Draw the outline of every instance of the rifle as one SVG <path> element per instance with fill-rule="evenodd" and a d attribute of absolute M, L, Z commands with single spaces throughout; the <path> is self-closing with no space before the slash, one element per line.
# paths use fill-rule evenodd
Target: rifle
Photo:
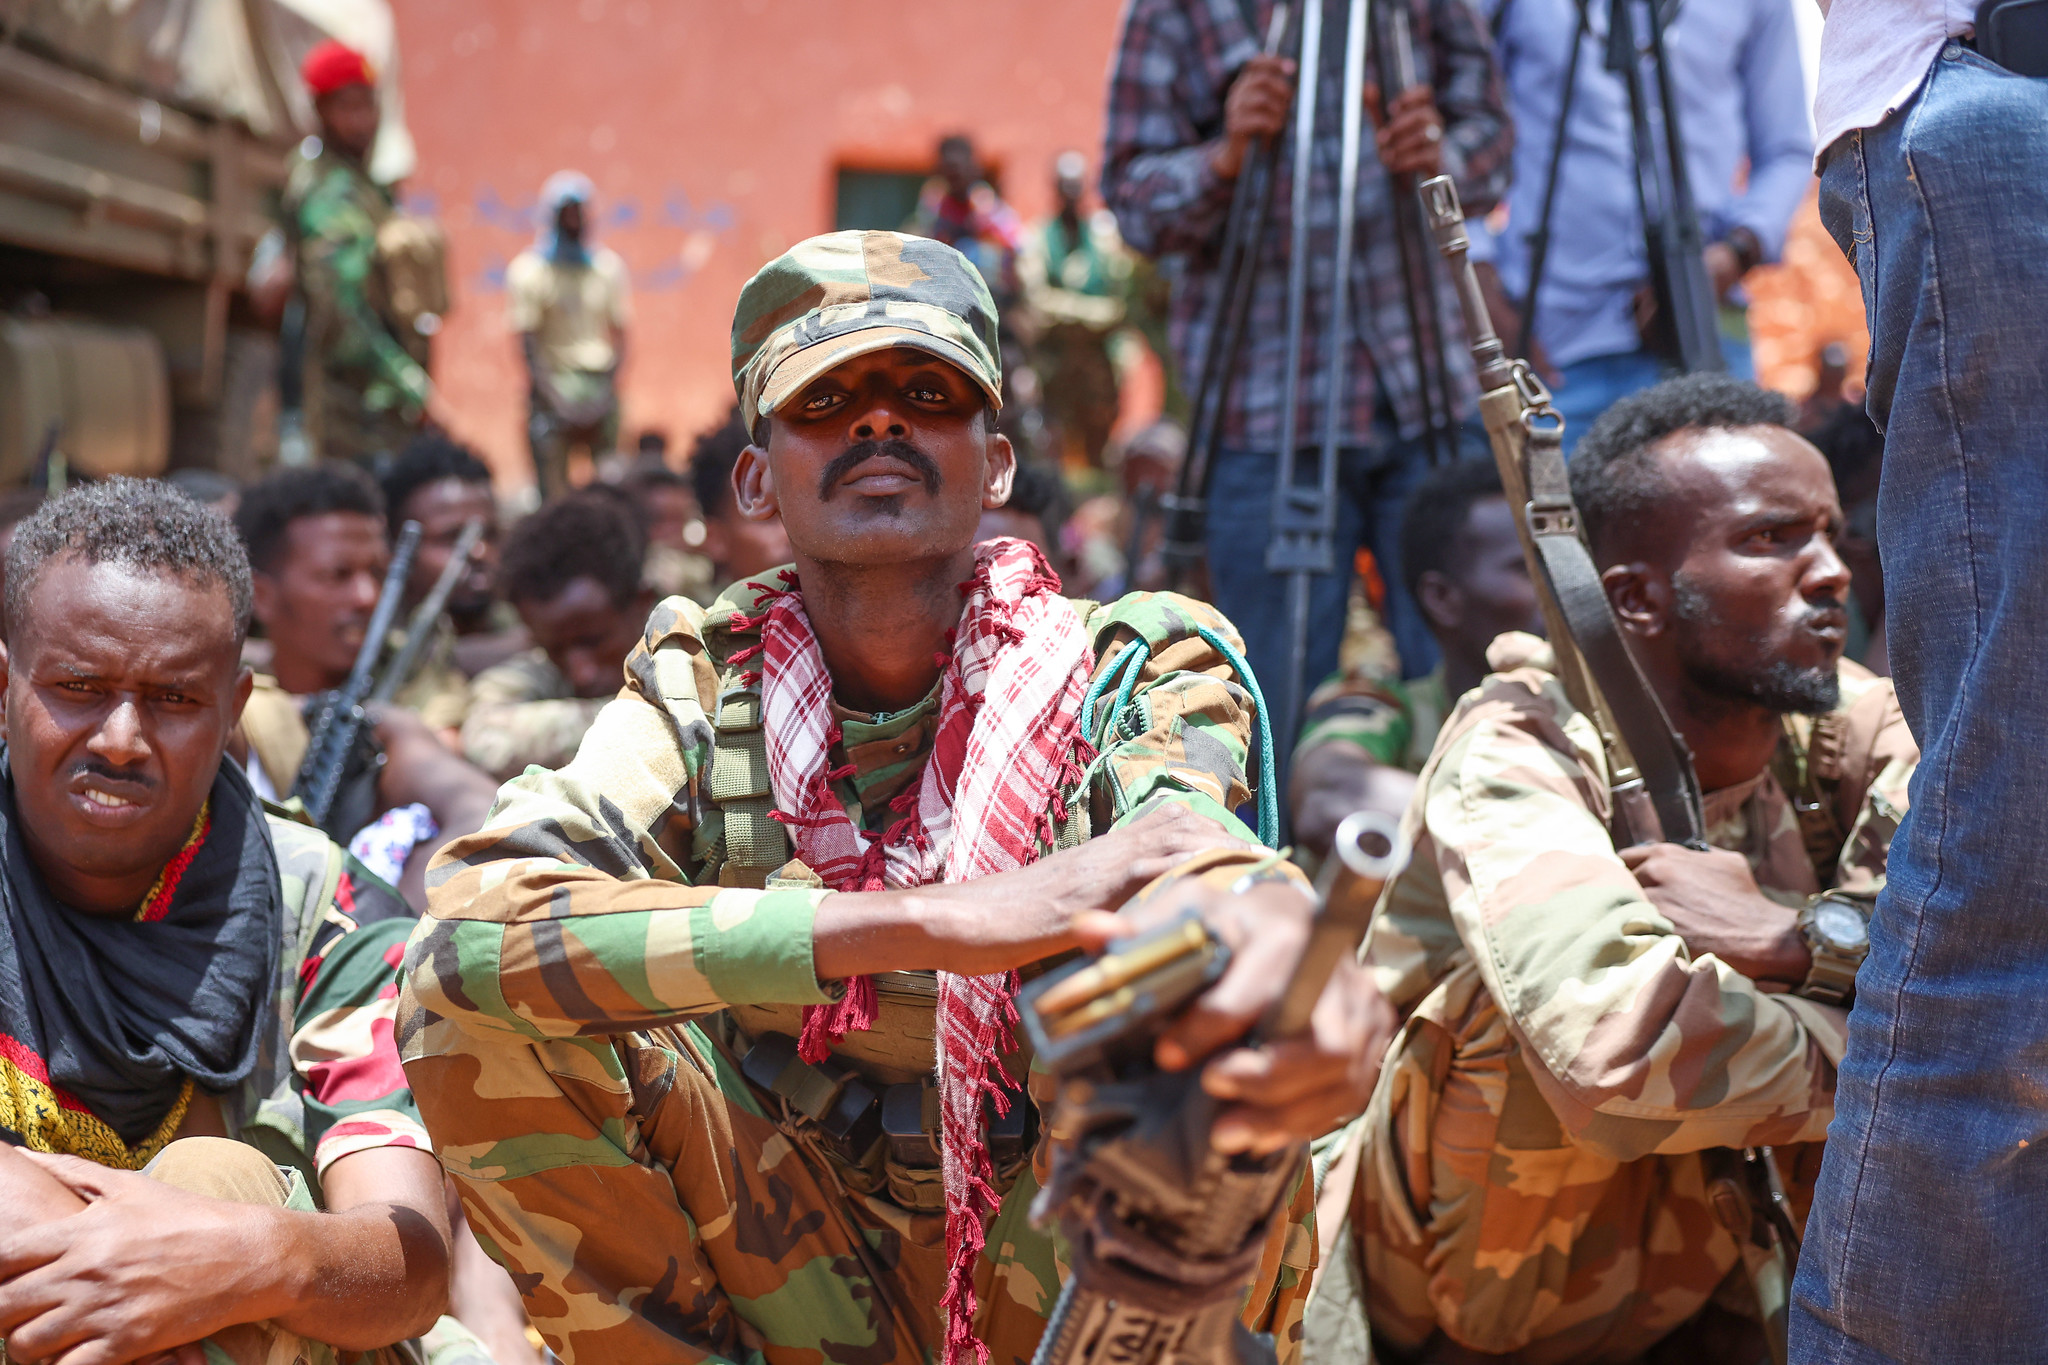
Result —
<path fill-rule="evenodd" d="M 1205 559 L 1204 522 L 1224 408 L 1236 375 L 1256 281 L 1258 257 L 1271 219 L 1276 160 L 1271 138 L 1254 139 L 1234 187 L 1207 322 L 1208 345 L 1197 371 L 1187 449 L 1176 490 L 1160 500 L 1167 516 L 1162 555 L 1172 575 L 1182 588 L 1194 590 L 1193 574 Z M 1283 0 L 1273 8 L 1263 48 L 1264 55 L 1276 55 L 1284 44 L 1293 6 Z"/>
<path fill-rule="evenodd" d="M 1509 359 L 1493 327 L 1469 259 L 1464 217 L 1450 177 L 1436 177 L 1420 187 L 1436 241 L 1456 281 L 1481 388 L 1481 410 L 1509 504 L 1526 509 L 1516 525 L 1557 663 L 1556 673 L 1574 707 L 1594 721 L 1606 753 L 1616 847 L 1665 840 L 1705 849 L 1700 789 L 1688 749 L 1626 646 L 1585 543 L 1561 451 L 1562 423 L 1543 384 L 1523 359 Z M 1774 1365 L 1787 1362 L 1787 1295 L 1799 1248 L 1781 1175 L 1769 1146 L 1708 1153 L 1709 1199 L 1718 1220 L 1737 1237 L 1758 1298 Z"/>
<path fill-rule="evenodd" d="M 376 665 L 397 612 L 422 533 L 420 522 L 407 520 L 401 528 L 370 623 L 344 687 L 328 693 L 320 701 L 306 752 L 291 794 L 300 797 L 313 824 L 325 827 L 336 797 L 346 765 L 368 720 L 361 706 L 372 690 Z"/>
<path fill-rule="evenodd" d="M 1277 1358 L 1271 1338 L 1245 1329 L 1238 1312 L 1272 1227 L 1304 1171 L 1305 1146 L 1265 1156 L 1219 1155 L 1208 1140 L 1220 1106 L 1200 1086 L 1200 1067 L 1162 1073 L 1152 1061 L 1163 1027 L 1221 975 L 1231 955 L 1191 910 L 1158 927 L 1034 981 L 1019 997 L 1020 1012 L 1037 1057 L 1060 1086 L 1049 1126 L 1056 1144 L 1052 1176 L 1033 1207 L 1035 1222 L 1057 1216 L 1072 1249 L 1072 1267 L 1033 1360 L 1036 1365 L 1269 1365 Z M 1301 1034 L 1337 960 L 1355 952 L 1369 930 L 1380 893 L 1406 861 L 1397 826 L 1383 815 L 1361 811 L 1341 823 L 1317 890 L 1321 907 L 1287 989 L 1253 1035 L 1256 1040 Z M 1240 889 L 1269 867 L 1277 854 L 1239 880 Z"/>
<path fill-rule="evenodd" d="M 1594 721 L 1607 756 L 1617 846 L 1666 840 L 1704 849 L 1700 791 L 1688 749 L 1627 648 L 1581 534 L 1561 448 L 1563 423 L 1545 386 L 1524 359 L 1509 359 L 1494 329 L 1467 253 L 1470 246 L 1461 205 L 1450 176 L 1437 176 L 1419 187 L 1437 247 L 1452 271 L 1477 370 L 1481 412 L 1510 505 L 1527 508 L 1516 524 L 1558 666 L 1557 675 L 1574 707 Z"/>
<path fill-rule="evenodd" d="M 464 523 L 450 557 L 429 593 L 416 608 L 409 620 L 403 643 L 370 695 L 371 702 L 388 701 L 409 681 L 432 636 L 433 627 L 443 612 L 456 584 L 466 570 L 485 529 L 484 518 L 472 516 Z"/>

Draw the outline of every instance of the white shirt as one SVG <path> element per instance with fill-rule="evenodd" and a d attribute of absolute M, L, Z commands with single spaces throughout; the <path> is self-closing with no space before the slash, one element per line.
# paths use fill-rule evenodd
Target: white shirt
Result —
<path fill-rule="evenodd" d="M 1816 153 L 1821 157 L 1844 132 L 1877 126 L 1916 95 L 1946 39 L 1973 32 L 1976 0 L 1817 0 L 1825 16 L 1815 97 Z"/>

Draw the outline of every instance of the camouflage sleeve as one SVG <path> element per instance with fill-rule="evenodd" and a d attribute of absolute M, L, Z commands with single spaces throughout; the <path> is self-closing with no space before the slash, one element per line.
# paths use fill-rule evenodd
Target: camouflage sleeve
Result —
<path fill-rule="evenodd" d="M 1377 764 L 1401 767 L 1413 734 L 1413 720 L 1406 700 L 1392 687 L 1361 677 L 1343 675 L 1326 682 L 1312 694 L 1305 709 L 1302 732 L 1296 746 L 1296 763 L 1300 756 L 1319 745 L 1335 741 L 1349 742 L 1365 750 Z"/>
<path fill-rule="evenodd" d="M 1889 846 L 1909 804 L 1908 786 L 1920 756 L 1889 679 L 1870 678 L 1867 682 L 1844 676 L 1845 694 L 1854 688 L 1858 694 L 1849 697 L 1843 780 L 1837 792 L 1839 826 L 1849 831 L 1838 864 L 1834 888 L 1873 902 L 1885 883 Z"/>
<path fill-rule="evenodd" d="M 1172 593 L 1135 593 L 1091 611 L 1085 619 L 1097 654 L 1095 681 L 1101 691 L 1087 724 L 1100 755 L 1089 773 L 1098 829 L 1127 821 L 1155 797 L 1176 801 L 1225 824 L 1241 837 L 1257 842 L 1233 813 L 1254 799 L 1247 780 L 1248 760 L 1254 759 L 1255 705 L 1223 653 L 1198 632 L 1204 627 L 1241 653 L 1243 645 L 1233 625 L 1212 606 Z M 1121 683 L 1124 669 L 1137 668 L 1128 688 Z"/>
<path fill-rule="evenodd" d="M 424 405 L 432 390 L 427 372 L 396 342 L 371 306 L 366 288 L 375 265 L 376 225 L 351 195 L 345 172 L 335 171 L 314 187 L 299 210 L 299 271 L 301 287 L 330 317 L 335 330 L 328 347 L 331 358 L 342 363 L 369 368 L 413 405 Z"/>
<path fill-rule="evenodd" d="M 1485 696 L 1464 715 L 1459 734 L 1441 745 L 1427 778 L 1422 813 L 1457 932 L 1522 1045 L 1539 1090 L 1577 1143 L 1624 1162 L 1648 1154 L 1819 1140 L 1832 1113 L 1833 1067 L 1822 1038 L 1846 1030 L 1844 1012 L 1788 995 L 1770 994 L 1712 955 L 1694 958 L 1616 854 L 1603 820 L 1607 789 L 1596 735 L 1547 674 L 1522 671 L 1489 679 Z"/>
<path fill-rule="evenodd" d="M 705 871 L 705 794 L 713 734 L 705 713 L 715 702 L 716 679 L 697 633 L 704 610 L 682 598 L 658 605 L 644 638 L 627 661 L 627 685 L 598 715 L 575 759 L 558 771 L 533 770 L 505 785 L 482 831 L 448 843 L 430 869 L 429 909 L 407 954 L 410 986 L 424 1008 L 476 1028 L 535 1038 L 610 1035 L 660 1026 L 741 1002 L 825 1003 L 812 963 L 811 929 L 821 891 L 740 889 L 690 884 Z"/>
<path fill-rule="evenodd" d="M 403 950 L 415 920 L 399 896 L 351 857 L 346 860 L 334 899 L 303 958 L 290 1053 L 305 1111 L 305 1143 L 319 1173 L 353 1152 L 390 1147 L 432 1150 L 399 1059 L 394 1033 Z"/>

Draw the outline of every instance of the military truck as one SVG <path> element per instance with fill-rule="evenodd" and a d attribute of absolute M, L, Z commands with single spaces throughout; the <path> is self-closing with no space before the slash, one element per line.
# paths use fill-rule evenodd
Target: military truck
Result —
<path fill-rule="evenodd" d="M 278 449 L 278 321 L 291 285 L 275 210 L 293 149 L 314 125 L 296 64 L 313 43 L 331 34 L 365 47 L 364 32 L 390 47 L 391 17 L 383 0 L 0 0 L 0 487 L 43 479 L 51 462 L 84 474 L 149 473 L 200 465 L 248 478 Z M 397 120 L 386 138 L 404 138 Z"/>

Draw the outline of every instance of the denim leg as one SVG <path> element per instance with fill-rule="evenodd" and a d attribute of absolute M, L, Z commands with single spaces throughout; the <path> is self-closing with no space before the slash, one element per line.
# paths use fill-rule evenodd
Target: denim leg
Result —
<path fill-rule="evenodd" d="M 1271 536 L 1271 506 L 1277 460 L 1269 453 L 1225 449 L 1217 453 L 1208 506 L 1206 534 L 1213 600 L 1244 637 L 1247 658 L 1262 687 L 1276 691 L 1272 702 L 1277 716 L 1282 707 L 1276 693 L 1285 679 L 1289 637 L 1286 576 L 1267 572 L 1266 555 Z M 1305 687 L 1311 689 L 1336 669 L 1352 573 L 1352 560 L 1362 533 L 1364 518 L 1340 478 L 1335 547 L 1336 573 L 1312 578 Z M 1283 763 L 1292 746 L 1292 737 L 1275 734 L 1276 760 Z M 1361 455 L 1349 450 L 1340 453 L 1340 471 Z"/>
<path fill-rule="evenodd" d="M 1347 502 L 1358 511 L 1361 532 L 1351 542 L 1372 550 L 1386 593 L 1384 620 L 1398 650 L 1401 675 L 1408 680 L 1424 676 L 1435 668 L 1440 654 L 1435 640 L 1406 587 L 1402 566 L 1401 525 L 1412 490 L 1429 471 L 1427 439 L 1400 440 L 1389 427 L 1384 445 L 1376 450 L 1347 450 L 1340 475 Z M 1458 432 L 1458 457 L 1472 457 L 1472 429 Z M 1477 431 L 1477 455 L 1488 457 L 1483 427 L 1475 422 L 1467 425 Z"/>
<path fill-rule="evenodd" d="M 1658 383 L 1667 374 L 1665 364 L 1645 350 L 1626 353 L 1591 357 L 1562 367 L 1553 396 L 1553 405 L 1565 419 L 1564 448 L 1566 454 L 1595 419 L 1618 399 Z"/>
<path fill-rule="evenodd" d="M 1867 405 L 1886 433 L 1878 530 L 1885 564 L 1888 644 L 1903 711 L 1924 752 L 1876 911 L 1836 1093 L 1836 1112 L 1793 1295 L 1792 1359 L 1808 1363 L 2048 1361 L 2048 1279 L 2041 1271 L 2042 1232 L 2048 1225 L 2048 949 L 2048 807 L 2041 770 L 2048 743 L 2048 677 L 2041 646 L 2048 605 L 2048 390 L 2043 385 L 2041 325 L 2048 316 L 2048 81 L 2018 78 L 1949 43 L 1917 99 L 1879 128 L 1852 135 L 1829 155 L 1821 193 L 1824 219 L 1857 266 L 1873 334 Z"/>

